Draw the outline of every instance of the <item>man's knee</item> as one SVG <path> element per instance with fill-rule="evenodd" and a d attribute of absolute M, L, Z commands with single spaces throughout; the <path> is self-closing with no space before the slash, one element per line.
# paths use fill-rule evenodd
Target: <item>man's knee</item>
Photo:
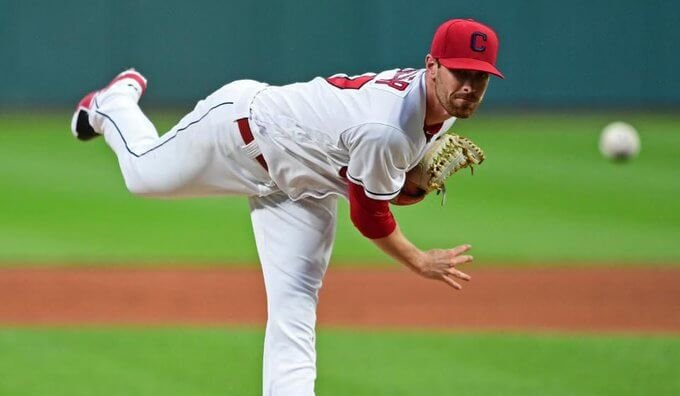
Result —
<path fill-rule="evenodd" d="M 268 337 L 273 335 L 275 340 L 282 343 L 288 347 L 295 347 L 306 353 L 313 353 L 315 338 L 316 314 L 316 305 L 315 300 L 310 299 L 306 304 L 302 304 L 288 300 L 279 305 L 275 304 L 269 304 L 267 326 Z"/>
<path fill-rule="evenodd" d="M 158 198 L 169 198 L 175 196 L 178 190 L 177 188 L 170 183 L 164 183 L 161 181 L 154 181 L 148 182 L 138 177 L 125 177 L 125 184 L 128 191 L 135 196 L 151 198 L 155 197 Z"/>

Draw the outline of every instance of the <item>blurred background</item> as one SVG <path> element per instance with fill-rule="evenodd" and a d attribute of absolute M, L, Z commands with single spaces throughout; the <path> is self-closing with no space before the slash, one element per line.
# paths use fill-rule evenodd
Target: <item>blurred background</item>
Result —
<path fill-rule="evenodd" d="M 456 394 L 491 394 L 668 395 L 680 393 L 680 299 L 680 202 L 680 53 L 679 2 L 658 0 L 548 2 L 535 0 L 468 2 L 377 0 L 262 2 L 150 0 L 0 1 L 0 326 L 0 395 L 83 394 L 258 394 L 262 327 L 217 320 L 221 326 L 188 326 L 177 321 L 160 328 L 117 323 L 90 324 L 17 319 L 8 307 L 26 308 L 5 290 L 36 287 L 29 276 L 15 277 L 20 270 L 87 271 L 118 269 L 258 270 L 246 199 L 229 197 L 176 201 L 153 201 L 132 197 L 125 189 L 114 157 L 102 139 L 84 145 L 70 136 L 69 120 L 77 100 L 128 67 L 135 67 L 149 79 L 149 88 L 141 103 L 160 131 L 168 130 L 199 100 L 233 79 L 254 79 L 280 85 L 339 73 L 358 74 L 400 67 L 422 67 L 435 27 L 451 17 L 473 18 L 494 27 L 500 38 L 498 65 L 506 80 L 492 79 L 482 108 L 472 119 L 457 122 L 453 130 L 477 141 L 489 159 L 470 176 L 466 171 L 449 180 L 446 206 L 436 195 L 413 207 L 394 209 L 403 231 L 423 250 L 472 243 L 476 259 L 474 270 L 493 271 L 521 278 L 529 271 L 596 270 L 604 283 L 610 274 L 628 273 L 643 284 L 653 271 L 669 282 L 628 298 L 663 300 L 668 326 L 653 334 L 631 327 L 612 332 L 574 333 L 572 328 L 531 329 L 520 326 L 507 335 L 502 324 L 481 332 L 453 325 L 432 333 L 415 325 L 385 329 L 321 326 L 319 394 L 453 394 L 451 382 L 460 384 Z M 340 207 L 337 238 L 331 268 L 346 271 L 392 271 L 396 266 L 352 228 L 344 201 Z M 641 153 L 627 162 L 610 162 L 597 150 L 601 130 L 615 120 L 634 125 L 641 140 Z M 604 288 L 580 302 L 596 309 L 608 292 Z M 643 304 L 616 314 L 639 322 Z M 36 305 L 50 298 L 36 290 Z M 503 312 L 502 295 L 494 307 Z M 566 288 L 555 300 L 571 295 Z M 131 306 L 141 301 L 128 295 Z"/>
<path fill-rule="evenodd" d="M 0 45 L 3 51 L 0 103 L 7 106 L 71 106 L 85 91 L 104 82 L 124 68 L 133 66 L 147 73 L 151 83 L 146 104 L 188 106 L 230 80 L 248 78 L 282 84 L 343 72 L 353 74 L 399 67 L 421 67 L 435 28 L 451 16 L 477 19 L 494 27 L 501 39 L 499 66 L 507 75 L 506 81 L 494 83 L 485 106 L 489 108 L 612 108 L 624 106 L 632 110 L 670 110 L 680 103 L 680 80 L 674 76 L 680 62 L 680 35 L 675 27 L 680 5 L 673 1 L 654 0 L 644 3 L 629 1 L 579 0 L 557 4 L 534 0 L 510 2 L 496 0 L 450 4 L 431 0 L 417 2 L 396 0 L 264 2 L 241 2 L 206 0 L 191 3 L 182 1 L 122 0 L 113 3 L 105 0 L 52 2 L 2 0 Z"/>

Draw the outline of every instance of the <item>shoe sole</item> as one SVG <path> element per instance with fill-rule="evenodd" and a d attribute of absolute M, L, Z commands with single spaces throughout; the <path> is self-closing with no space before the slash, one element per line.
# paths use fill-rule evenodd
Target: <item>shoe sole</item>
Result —
<path fill-rule="evenodd" d="M 80 140 L 84 141 L 92 139 L 98 136 L 92 127 L 89 122 L 89 108 L 92 104 L 94 100 L 95 92 L 91 92 L 84 97 L 79 103 L 72 117 L 71 124 L 71 129 L 73 136 Z"/>
<path fill-rule="evenodd" d="M 87 110 L 83 108 L 78 108 L 74 114 L 71 121 L 71 129 L 72 133 L 78 140 L 85 141 L 90 140 L 100 135 L 96 133 L 89 123 L 89 116 Z"/>

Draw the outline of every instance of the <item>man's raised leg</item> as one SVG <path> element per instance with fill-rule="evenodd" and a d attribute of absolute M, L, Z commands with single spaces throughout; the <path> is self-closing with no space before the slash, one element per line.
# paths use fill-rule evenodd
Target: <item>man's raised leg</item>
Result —
<path fill-rule="evenodd" d="M 101 134 L 117 156 L 121 171 L 128 190 L 137 195 L 160 197 L 202 196 L 215 195 L 262 195 L 264 191 L 272 188 L 265 186 L 272 181 L 266 171 L 243 151 L 244 143 L 235 120 L 234 107 L 237 102 L 246 100 L 241 93 L 243 89 L 237 84 L 224 86 L 203 100 L 172 129 L 160 138 L 154 126 L 138 106 L 139 99 L 146 89 L 146 80 L 137 71 L 129 70 L 120 74 L 105 88 L 87 95 L 79 104 L 73 119 L 72 128 L 74 135 L 84 141 Z"/>

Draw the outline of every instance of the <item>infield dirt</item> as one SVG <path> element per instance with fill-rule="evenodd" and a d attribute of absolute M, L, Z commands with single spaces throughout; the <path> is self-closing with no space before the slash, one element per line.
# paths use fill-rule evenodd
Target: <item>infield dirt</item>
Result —
<path fill-rule="evenodd" d="M 544 331 L 587 331 L 673 333 L 680 332 L 680 268 L 608 268 L 509 269 L 476 269 L 468 271 L 474 279 L 459 292 L 442 283 L 423 279 L 403 269 L 330 269 L 320 295 L 319 326 L 385 328 Z M 253 269 L 177 269 L 63 268 L 0 269 L 0 325 L 214 325 L 231 324 L 262 325 L 266 318 L 265 292 L 260 271 Z"/>

